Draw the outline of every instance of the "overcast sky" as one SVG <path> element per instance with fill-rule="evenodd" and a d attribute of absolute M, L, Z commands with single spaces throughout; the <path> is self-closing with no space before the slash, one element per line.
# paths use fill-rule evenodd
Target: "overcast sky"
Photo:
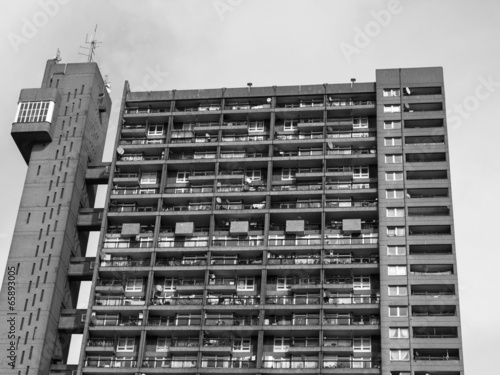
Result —
<path fill-rule="evenodd" d="M 444 68 L 456 236 L 465 363 L 467 373 L 486 374 L 499 367 L 495 347 L 500 336 L 500 299 L 496 294 L 496 273 L 499 269 L 500 251 L 495 234 L 499 227 L 498 155 L 500 134 L 498 103 L 500 98 L 500 1 L 496 0 L 403 0 L 399 1 L 315 0 L 168 0 L 161 1 L 99 0 L 29 0 L 25 1 L 2 1 L 0 7 L 1 21 L 2 72 L 0 144 L 0 173 L 4 182 L 0 199 L 0 276 L 5 266 L 26 171 L 26 166 L 10 135 L 20 89 L 40 86 L 46 60 L 54 57 L 59 47 L 64 63 L 85 62 L 85 57 L 78 54 L 87 34 L 91 34 L 98 23 L 99 46 L 96 59 L 103 74 L 108 74 L 112 85 L 113 110 L 105 158 L 110 161 L 124 81 L 129 80 L 133 90 L 163 90 L 197 88 L 240 87 L 251 81 L 256 86 L 337 83 L 347 82 L 354 77 L 359 82 L 374 82 L 376 68 L 397 68 L 439 66 Z"/>

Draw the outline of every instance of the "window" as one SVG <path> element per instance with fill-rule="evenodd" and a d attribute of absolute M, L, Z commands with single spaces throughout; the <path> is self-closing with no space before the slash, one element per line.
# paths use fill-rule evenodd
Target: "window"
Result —
<path fill-rule="evenodd" d="M 264 122 L 260 121 L 256 121 L 254 122 L 250 122 L 248 126 L 248 132 L 262 132 L 265 130 L 264 126 Z"/>
<path fill-rule="evenodd" d="M 186 183 L 188 182 L 188 178 L 190 173 L 188 172 L 177 172 L 176 183 Z"/>
<path fill-rule="evenodd" d="M 292 279 L 289 277 L 278 277 L 277 280 L 277 289 L 278 291 L 283 290 L 289 290 L 291 287 Z"/>
<path fill-rule="evenodd" d="M 143 280 L 142 278 L 139 278 L 135 279 L 128 279 L 126 285 L 125 291 L 128 292 L 138 292 L 142 291 L 143 284 Z"/>
<path fill-rule="evenodd" d="M 149 125 L 148 131 L 148 135 L 163 135 L 164 127 L 163 125 Z"/>
<path fill-rule="evenodd" d="M 384 138 L 384 145 L 387 146 L 397 146 L 402 145 L 402 141 L 401 137 L 388 137 Z"/>
<path fill-rule="evenodd" d="M 401 127 L 401 121 L 392 121 L 388 120 L 390 121 L 384 121 L 384 129 L 400 129 Z"/>
<path fill-rule="evenodd" d="M 387 255 L 392 256 L 401 256 L 406 254 L 406 247 L 404 246 L 396 246 L 392 245 L 394 246 L 387 246 Z"/>
<path fill-rule="evenodd" d="M 369 178 L 369 167 L 354 167 L 353 170 L 353 178 Z"/>
<path fill-rule="evenodd" d="M 357 118 L 353 118 L 353 129 L 364 128 L 368 128 L 368 118 L 366 117 L 359 117 Z"/>
<path fill-rule="evenodd" d="M 156 184 L 157 182 L 157 172 L 143 172 L 141 176 L 140 184 Z"/>
<path fill-rule="evenodd" d="M 394 104 L 390 104 L 392 105 L 384 105 L 384 113 L 396 113 L 401 112 L 401 110 L 400 105 Z"/>
<path fill-rule="evenodd" d="M 385 180 L 388 181 L 402 181 L 403 179 L 403 172 L 394 171 L 392 172 L 386 172 L 385 175 Z"/>
<path fill-rule="evenodd" d="M 292 131 L 297 129 L 297 125 L 298 121 L 296 120 L 291 119 L 288 119 L 284 120 L 284 130 L 287 131 Z"/>
<path fill-rule="evenodd" d="M 388 266 L 388 275 L 406 275 L 406 266 Z"/>
<path fill-rule="evenodd" d="M 296 169 L 287 168 L 283 168 L 282 171 L 281 179 L 284 180 L 295 180 L 296 178 Z"/>
<path fill-rule="evenodd" d="M 408 290 L 407 286 L 389 286 L 388 289 L 388 295 L 391 296 L 407 296 L 408 294 Z"/>
<path fill-rule="evenodd" d="M 409 338 L 409 329 L 407 328 L 391 327 L 393 328 L 389 328 L 389 338 Z"/>
<path fill-rule="evenodd" d="M 245 174 L 245 178 L 246 180 L 255 181 L 260 181 L 261 179 L 261 170 L 255 169 L 249 169 L 251 170 L 246 170 Z"/>
<path fill-rule="evenodd" d="M 119 338 L 117 344 L 117 351 L 131 352 L 134 351 L 135 338 Z"/>
<path fill-rule="evenodd" d="M 33 122 L 50 122 L 54 108 L 54 102 L 50 101 L 39 101 L 37 102 L 22 102 L 18 104 L 15 122 L 20 122 L 24 123 Z"/>
<path fill-rule="evenodd" d="M 168 339 L 163 337 L 158 337 L 157 340 L 156 352 L 165 352 L 169 350 L 168 341 Z"/>
<path fill-rule="evenodd" d="M 402 199 L 404 196 L 404 191 L 401 189 L 390 189 L 386 190 L 386 198 L 389 199 Z"/>
<path fill-rule="evenodd" d="M 163 290 L 166 291 L 171 291 L 175 290 L 176 280 L 175 278 L 167 278 L 167 276 L 164 280 L 163 285 Z"/>
<path fill-rule="evenodd" d="M 409 350 L 399 349 L 391 349 L 390 352 L 390 360 L 393 361 L 409 361 Z"/>
<path fill-rule="evenodd" d="M 401 236 L 405 236 L 405 227 L 401 226 L 391 226 L 387 227 L 387 236 L 391 237 L 392 236 L 398 237 Z"/>
<path fill-rule="evenodd" d="M 235 338 L 233 342 L 233 351 L 242 352 L 249 352 L 250 350 L 251 342 L 250 338 Z"/>
<path fill-rule="evenodd" d="M 400 95 L 400 89 L 398 88 L 394 88 L 396 89 L 383 89 L 383 96 L 386 97 L 399 97 Z"/>
<path fill-rule="evenodd" d="M 255 278 L 253 277 L 239 277 L 238 279 L 237 286 L 237 290 L 242 291 L 253 291 L 255 287 Z"/>
<path fill-rule="evenodd" d="M 364 289 L 370 289 L 370 276 L 355 276 L 353 279 L 353 289 L 357 290 Z"/>
<path fill-rule="evenodd" d="M 353 351 L 356 352 L 370 352 L 371 350 L 371 341 L 370 337 L 361 337 L 357 338 L 353 338 Z"/>
<path fill-rule="evenodd" d="M 290 338 L 280 337 L 275 337 L 274 340 L 273 352 L 285 352 L 289 350 L 290 346 Z"/>
<path fill-rule="evenodd" d="M 389 155 L 385 155 L 385 163 L 390 164 L 395 164 L 402 163 L 402 155 L 400 154 L 387 154 Z"/>
<path fill-rule="evenodd" d="M 389 317 L 407 317 L 408 315 L 408 307 L 404 306 L 389 306 Z"/>
<path fill-rule="evenodd" d="M 386 211 L 386 216 L 389 217 L 403 217 L 404 215 L 404 208 L 387 208 Z"/>

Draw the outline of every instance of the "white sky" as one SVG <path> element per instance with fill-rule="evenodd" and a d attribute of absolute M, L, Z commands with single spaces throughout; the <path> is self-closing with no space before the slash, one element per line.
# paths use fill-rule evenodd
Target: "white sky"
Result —
<path fill-rule="evenodd" d="M 0 5 L 0 24 L 3 88 L 0 93 L 0 157 L 0 175 L 4 183 L 0 201 L 0 276 L 5 266 L 26 171 L 26 166 L 10 135 L 20 89 L 40 86 L 46 60 L 54 57 L 59 47 L 64 63 L 85 62 L 85 57 L 78 55 L 79 48 L 98 23 L 98 38 L 103 41 L 97 51 L 97 61 L 112 83 L 113 114 L 111 118 L 106 160 L 110 160 L 124 80 L 129 80 L 133 90 L 239 87 L 251 82 L 256 86 L 334 83 L 348 82 L 352 76 L 359 82 L 375 81 L 375 69 L 438 66 L 444 67 L 452 172 L 452 178 L 465 362 L 467 373 L 489 373 L 498 366 L 494 351 L 500 334 L 499 299 L 494 291 L 500 256 L 494 245 L 500 210 L 495 162 L 500 132 L 497 105 L 500 98 L 500 0 L 403 0 L 399 1 L 323 0 L 200 0 L 130 1 L 26 0 L 22 1 L 2 1 Z M 359 29 L 370 35 L 363 41 L 359 40 Z M 351 54 L 342 53 L 341 45 L 351 49 Z"/>

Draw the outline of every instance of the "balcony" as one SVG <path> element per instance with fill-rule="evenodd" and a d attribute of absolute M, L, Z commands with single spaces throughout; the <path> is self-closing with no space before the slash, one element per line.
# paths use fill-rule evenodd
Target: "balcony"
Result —
<path fill-rule="evenodd" d="M 324 292 L 326 296 L 324 299 L 324 303 L 328 305 L 339 305 L 346 304 L 350 305 L 355 304 L 378 304 L 380 299 L 379 294 L 364 295 L 360 294 L 343 295 L 330 293 L 329 291 Z"/>
<path fill-rule="evenodd" d="M 454 361 L 452 360 L 458 361 L 460 358 L 459 353 L 459 349 L 414 349 L 413 352 L 415 361 Z"/>
<path fill-rule="evenodd" d="M 412 316 L 417 317 L 430 317 L 428 316 L 443 317 L 456 316 L 456 305 L 412 305 Z"/>
<path fill-rule="evenodd" d="M 279 295 L 274 296 L 266 296 L 265 303 L 269 305 L 318 305 L 322 302 L 319 295 L 291 296 L 285 296 Z"/>
<path fill-rule="evenodd" d="M 306 235 L 302 236 L 296 235 L 269 235 L 268 244 L 270 246 L 310 246 L 321 245 L 322 240 L 320 234 L 315 234 L 313 235 Z"/>
<path fill-rule="evenodd" d="M 197 316 L 191 316 L 187 318 L 179 317 L 175 318 L 175 317 L 162 316 L 160 317 L 150 317 L 148 320 L 148 326 L 155 326 L 159 327 L 168 326 L 170 327 L 175 326 L 194 326 L 198 328 L 201 324 L 201 317 Z M 195 346 L 189 344 L 193 342 L 190 340 L 183 346 Z M 199 305 L 202 303 L 193 303 L 193 305 Z M 196 338 L 196 346 L 198 346 L 198 341 Z"/>
<path fill-rule="evenodd" d="M 166 237 L 160 236 L 158 242 L 158 248 L 177 248 L 200 247 L 208 247 L 208 237 L 192 237 L 188 238 L 170 237 Z M 175 259 L 179 261 L 182 261 L 182 259 Z M 184 264 L 178 264 L 183 265 Z"/>
<path fill-rule="evenodd" d="M 207 305 L 234 305 L 232 306 L 241 305 L 258 305 L 260 302 L 260 296 L 239 296 L 235 295 L 231 296 L 225 295 L 217 295 L 209 294 L 206 301 Z M 208 292 L 211 293 L 213 292 Z"/>
<path fill-rule="evenodd" d="M 130 357 L 122 358 L 118 357 L 92 356 L 88 356 L 85 360 L 85 367 L 110 368 L 132 368 L 137 367 L 137 362 L 136 358 L 134 359 L 129 359 Z"/>
<path fill-rule="evenodd" d="M 355 257 L 351 255 L 347 254 L 343 254 L 329 255 L 329 252 L 325 252 L 324 264 L 377 264 L 379 259 L 377 254 L 371 255 L 368 257 Z"/>
<path fill-rule="evenodd" d="M 191 202 L 186 205 L 178 205 L 168 204 L 163 206 L 163 210 L 166 211 L 208 211 L 212 210 L 212 203 L 210 202 Z"/>
<path fill-rule="evenodd" d="M 237 326 L 241 327 L 248 326 L 255 326 L 259 325 L 259 318 L 252 316 L 248 317 L 238 316 L 240 317 L 206 318 L 204 324 L 207 326 Z"/>
<path fill-rule="evenodd" d="M 414 338 L 433 339 L 437 339 L 458 338 L 458 332 L 457 327 L 415 327 L 415 325 L 412 329 Z"/>
<path fill-rule="evenodd" d="M 143 195 L 158 194 L 158 188 L 134 188 L 120 187 L 116 186 L 112 189 L 111 194 L 114 195 Z"/>
<path fill-rule="evenodd" d="M 189 296 L 175 297 L 171 296 L 161 297 L 155 297 L 151 300 L 151 304 L 156 306 L 169 305 L 181 306 L 192 305 L 203 305 L 203 296 L 195 295 L 187 295 Z"/>
<path fill-rule="evenodd" d="M 247 237 L 243 236 L 239 237 L 219 236 L 214 236 L 213 243 L 212 241 L 212 246 L 217 247 L 247 247 L 264 246 L 264 240 L 262 236 L 251 236 Z"/>
<path fill-rule="evenodd" d="M 151 259 L 147 258 L 149 259 L 117 259 L 105 260 L 101 261 L 100 267 L 102 268 L 125 267 L 149 267 L 151 262 Z"/>
<path fill-rule="evenodd" d="M 191 259 L 183 258 L 159 259 L 157 260 L 155 265 L 158 266 L 181 267 L 179 266 L 188 267 L 205 266 L 207 265 L 207 261 L 205 257 L 201 258 L 195 258 Z"/>
<path fill-rule="evenodd" d="M 114 338 L 92 338 L 87 340 L 86 352 L 111 353 L 115 354 L 115 350 L 116 342 Z"/>
<path fill-rule="evenodd" d="M 141 306 L 145 305 L 145 298 L 137 296 L 138 297 L 115 296 L 97 296 L 97 292 L 95 297 L 94 305 L 103 306 Z"/>
<path fill-rule="evenodd" d="M 270 254 L 270 258 L 268 258 L 267 263 L 269 265 L 305 265 L 320 264 L 321 262 L 319 254 L 301 255 L 292 255 L 288 256 L 280 255 L 276 257 L 273 257 L 273 254 Z"/>
<path fill-rule="evenodd" d="M 102 316 L 99 315 L 95 316 L 94 312 L 90 322 L 92 327 L 114 326 L 129 327 L 138 326 L 142 326 L 142 319 L 133 317 L 124 317 L 126 316 L 121 317 L 118 315 L 112 316 L 108 315 Z"/>

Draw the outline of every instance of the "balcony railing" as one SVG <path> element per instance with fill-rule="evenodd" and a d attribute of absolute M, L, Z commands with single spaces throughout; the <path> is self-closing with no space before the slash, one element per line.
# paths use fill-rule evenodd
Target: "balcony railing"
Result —
<path fill-rule="evenodd" d="M 297 237 L 295 236 L 281 236 L 279 237 L 270 235 L 269 238 L 269 246 L 302 246 L 321 245 L 321 240 L 320 236 Z"/>
<path fill-rule="evenodd" d="M 127 240 L 119 241 L 107 242 L 106 239 L 103 245 L 104 248 L 149 248 L 153 246 L 153 240 L 151 239 L 145 239 L 142 241 L 125 241 Z"/>
<path fill-rule="evenodd" d="M 202 193 L 212 193 L 213 191 L 213 186 L 211 185 L 202 185 L 204 186 L 189 187 L 167 188 L 165 188 L 165 193 L 168 194 L 181 194 Z"/>
<path fill-rule="evenodd" d="M 133 267 L 150 266 L 150 259 L 140 259 L 136 260 L 110 260 L 102 261 L 101 263 L 101 267 Z"/>
<path fill-rule="evenodd" d="M 334 316 L 326 316 L 323 320 L 323 325 L 380 325 L 380 318 L 376 316 L 365 317 L 361 316 L 362 317 Z"/>
<path fill-rule="evenodd" d="M 238 368 L 245 369 L 256 368 L 256 361 L 249 360 L 245 360 L 234 358 L 231 360 L 226 360 L 207 358 L 202 358 L 202 368 Z"/>
<path fill-rule="evenodd" d="M 168 296 L 166 297 L 156 297 L 151 300 L 152 305 L 203 305 L 203 296 L 194 296 L 176 297 Z"/>
<path fill-rule="evenodd" d="M 87 342 L 87 346 L 90 347 L 114 347 L 116 343 L 115 339 L 111 338 L 96 338 L 94 339 L 88 339 Z"/>
<path fill-rule="evenodd" d="M 201 317 L 174 318 L 170 317 L 160 317 L 156 318 L 148 318 L 148 325 L 153 326 L 201 326 Z M 195 345 L 183 345 L 186 346 L 198 346 L 198 340 Z"/>
<path fill-rule="evenodd" d="M 108 212 L 152 212 L 157 211 L 157 207 L 153 206 L 143 206 L 139 207 L 135 206 L 110 206 L 108 210 Z"/>
<path fill-rule="evenodd" d="M 220 192 L 240 192 L 261 191 L 267 191 L 266 187 L 265 182 L 261 182 L 261 184 L 256 186 L 247 185 L 243 184 L 237 184 L 221 185 L 217 187 L 217 191 Z"/>
<path fill-rule="evenodd" d="M 191 359 L 183 359 L 175 360 L 177 359 L 166 358 L 162 359 L 157 357 L 145 357 L 142 364 L 142 367 L 157 368 L 192 368 L 197 367 L 197 361 L 195 358 Z"/>
<path fill-rule="evenodd" d="M 155 188 L 113 188 L 111 194 L 120 195 L 133 195 L 152 194 L 157 194 L 159 189 Z"/>
<path fill-rule="evenodd" d="M 178 247 L 182 248 L 189 247 L 208 247 L 208 238 L 198 238 L 200 239 L 194 238 L 187 239 L 169 238 L 164 237 L 159 239 L 158 243 L 158 247 L 169 248 Z"/>
<path fill-rule="evenodd" d="M 114 317 L 101 317 L 97 316 L 95 319 L 91 319 L 91 325 L 94 326 L 140 326 L 142 323 L 142 319 L 130 317 L 123 317 L 119 318 L 118 316 L 113 318 Z"/>
<path fill-rule="evenodd" d="M 369 264 L 378 263 L 378 256 L 373 255 L 375 256 L 366 257 L 362 257 L 340 256 L 325 256 L 324 260 L 324 264 Z"/>
<path fill-rule="evenodd" d="M 285 185 L 273 186 L 272 189 L 274 191 L 300 191 L 317 190 L 321 190 L 322 188 L 322 184 L 320 183 L 316 183 L 314 184 L 310 184 L 302 185 L 304 184 L 298 185 Z"/>
<path fill-rule="evenodd" d="M 171 259 L 169 260 L 165 259 L 158 259 L 156 262 L 156 266 L 174 266 L 172 267 L 179 266 L 203 266 L 207 265 L 207 263 L 206 259 Z"/>
<path fill-rule="evenodd" d="M 179 205 L 164 205 L 163 208 L 164 211 L 208 211 L 212 209 L 212 204 L 210 203 L 198 203 L 200 204 Z"/>
<path fill-rule="evenodd" d="M 205 325 L 212 326 L 252 326 L 259 325 L 259 319 L 256 317 L 249 318 L 243 317 L 235 317 L 231 318 L 205 318 Z"/>
<path fill-rule="evenodd" d="M 324 299 L 324 303 L 332 305 L 349 304 L 375 304 L 379 303 L 379 299 L 380 299 L 378 295 L 361 295 L 341 296 L 337 296 L 333 295 L 327 296 Z"/>
<path fill-rule="evenodd" d="M 267 263 L 269 264 L 267 265 L 294 265 L 319 264 L 321 263 L 320 256 L 318 255 L 314 255 L 310 256 L 304 256 L 288 258 L 269 258 Z"/>
<path fill-rule="evenodd" d="M 372 132 L 366 131 L 364 132 L 342 132 L 328 133 L 327 136 L 328 139 L 347 138 L 357 138 L 374 137 L 376 136 L 376 132 Z"/>
<path fill-rule="evenodd" d="M 347 148 L 349 147 L 343 148 L 336 148 L 335 147 L 327 149 L 327 155 L 336 155 L 343 154 L 341 155 L 360 154 L 376 154 L 376 148 Z"/>
<path fill-rule="evenodd" d="M 274 296 L 267 296 L 265 300 L 266 304 L 281 305 L 316 305 L 320 304 L 321 300 L 319 294 L 314 296 Z"/>
<path fill-rule="evenodd" d="M 264 245 L 264 238 L 248 238 L 244 239 L 234 238 L 217 238 L 217 237 L 213 239 L 212 246 L 223 247 L 239 247 L 256 246 L 260 246 Z"/>
<path fill-rule="evenodd" d="M 126 145 L 140 145 L 157 144 L 161 144 L 165 143 L 165 138 L 158 138 L 152 139 L 142 138 L 138 138 L 132 139 L 122 138 L 119 142 L 119 144 Z"/>
<path fill-rule="evenodd" d="M 207 295 L 207 304 L 210 305 L 256 305 L 260 303 L 260 296 L 223 296 Z"/>
<path fill-rule="evenodd" d="M 137 359 L 123 359 L 104 357 L 87 357 L 85 361 L 85 367 L 113 368 L 131 368 L 137 366 Z"/>
<path fill-rule="evenodd" d="M 108 306 L 120 306 L 141 305 L 145 305 L 145 297 L 136 297 L 114 296 L 101 296 L 95 298 L 95 305 Z"/>
<path fill-rule="evenodd" d="M 325 240 L 325 245 L 356 245 L 377 244 L 378 242 L 378 237 L 353 238 L 338 238 L 326 237 Z"/>

